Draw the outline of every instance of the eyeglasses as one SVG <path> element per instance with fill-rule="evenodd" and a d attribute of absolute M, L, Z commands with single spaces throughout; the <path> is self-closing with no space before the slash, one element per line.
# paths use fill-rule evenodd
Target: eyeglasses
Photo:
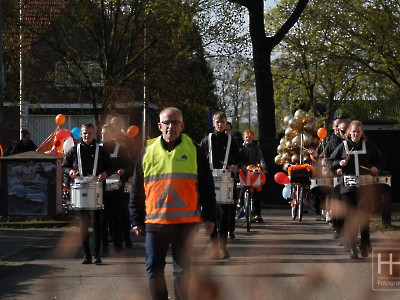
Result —
<path fill-rule="evenodd" d="M 182 121 L 177 120 L 174 120 L 170 121 L 163 121 L 159 122 L 165 125 L 168 126 L 170 126 L 172 124 L 175 126 L 179 125 L 181 122 Z"/>

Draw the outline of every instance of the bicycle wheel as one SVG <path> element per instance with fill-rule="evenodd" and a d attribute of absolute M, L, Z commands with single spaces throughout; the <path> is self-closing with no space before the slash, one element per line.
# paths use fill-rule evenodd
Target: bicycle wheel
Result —
<path fill-rule="evenodd" d="M 302 220 L 304 204 L 303 200 L 304 192 L 304 186 L 300 186 L 299 188 L 298 199 L 298 217 L 300 223 Z"/>
<path fill-rule="evenodd" d="M 245 204 L 245 210 L 246 226 L 247 232 L 250 232 L 250 228 L 251 214 L 251 206 L 250 201 L 251 201 L 250 197 L 250 193 L 248 189 L 245 192 L 244 200 Z"/>

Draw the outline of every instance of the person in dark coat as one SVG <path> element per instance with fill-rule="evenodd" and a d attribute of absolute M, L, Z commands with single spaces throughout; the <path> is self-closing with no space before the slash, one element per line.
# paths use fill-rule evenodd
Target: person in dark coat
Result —
<path fill-rule="evenodd" d="M 227 135 L 225 131 L 227 120 L 225 113 L 220 111 L 214 114 L 213 119 L 214 131 L 207 137 L 202 140 L 200 145 L 204 152 L 208 154 L 210 169 L 215 170 L 226 170 L 230 172 L 232 177 L 234 177 L 234 173 L 238 171 L 238 167 L 242 167 L 242 163 L 244 159 L 239 150 L 231 135 Z M 230 216 L 235 213 L 236 207 L 232 198 L 232 204 L 228 204 L 226 203 L 228 199 L 223 199 L 218 203 L 218 219 L 217 224 L 211 236 L 212 252 L 210 259 L 226 259 L 230 257 L 226 246 L 228 234 Z M 228 149 L 229 139 L 231 141 Z M 232 189 L 236 188 L 233 184 Z"/>
<path fill-rule="evenodd" d="M 21 132 L 22 139 L 16 144 L 11 152 L 12 155 L 15 154 L 31 151 L 36 151 L 37 147 L 31 139 L 30 133 L 28 130 L 22 129 Z"/>
<path fill-rule="evenodd" d="M 376 194 L 373 188 L 373 178 L 384 165 L 385 161 L 383 156 L 379 149 L 373 144 L 368 141 L 364 135 L 363 125 L 360 121 L 354 120 L 350 123 L 347 133 L 351 139 L 340 144 L 332 154 L 329 159 L 331 161 L 333 170 L 341 177 L 340 193 L 342 199 L 347 205 L 344 228 L 345 245 L 349 248 L 351 259 L 358 258 L 356 243 L 359 227 L 361 233 L 360 246 L 361 256 L 367 257 L 371 249 L 370 241 L 369 222 L 370 215 L 375 204 L 376 199 L 374 198 Z M 369 184 L 364 184 L 359 180 L 364 179 Z"/>
<path fill-rule="evenodd" d="M 63 173 L 68 176 L 73 180 L 79 176 L 82 177 L 86 176 L 91 177 L 100 182 L 105 182 L 107 176 L 113 175 L 113 171 L 109 154 L 103 146 L 100 146 L 94 138 L 95 133 L 93 124 L 86 123 L 81 125 L 81 133 L 82 141 L 70 149 L 67 153 L 62 164 Z M 101 236 L 102 234 L 101 218 L 102 214 L 101 210 L 79 210 L 80 226 L 80 231 L 82 240 L 84 256 L 81 264 L 92 264 L 92 258 L 89 243 L 89 226 L 90 220 L 92 221 L 94 250 L 93 248 L 94 259 L 94 263 L 98 264 L 102 263 L 100 255 Z"/>

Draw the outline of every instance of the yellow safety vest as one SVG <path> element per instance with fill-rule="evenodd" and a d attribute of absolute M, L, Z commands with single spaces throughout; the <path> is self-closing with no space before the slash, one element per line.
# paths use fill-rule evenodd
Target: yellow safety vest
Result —
<path fill-rule="evenodd" d="M 192 140 L 186 134 L 181 134 L 181 142 L 169 153 L 162 145 L 161 136 L 148 141 L 146 150 L 143 159 L 144 186 L 146 197 L 146 216 L 145 223 L 166 224 L 174 224 L 198 222 L 202 222 L 199 200 L 197 180 L 198 176 L 197 171 L 197 152 Z"/>

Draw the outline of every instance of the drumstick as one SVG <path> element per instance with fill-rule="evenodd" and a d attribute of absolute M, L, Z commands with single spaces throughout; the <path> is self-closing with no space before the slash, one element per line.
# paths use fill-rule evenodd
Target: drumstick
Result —
<path fill-rule="evenodd" d="M 354 147 L 352 147 L 352 148 L 348 154 L 345 160 L 346 164 L 351 154 L 354 149 Z"/>
<path fill-rule="evenodd" d="M 371 169 L 364 166 L 361 166 L 360 164 L 360 168 L 362 168 L 366 170 L 371 171 Z"/>
<path fill-rule="evenodd" d="M 227 167 L 228 168 L 231 166 L 222 161 L 219 162 L 221 163 Z"/>

